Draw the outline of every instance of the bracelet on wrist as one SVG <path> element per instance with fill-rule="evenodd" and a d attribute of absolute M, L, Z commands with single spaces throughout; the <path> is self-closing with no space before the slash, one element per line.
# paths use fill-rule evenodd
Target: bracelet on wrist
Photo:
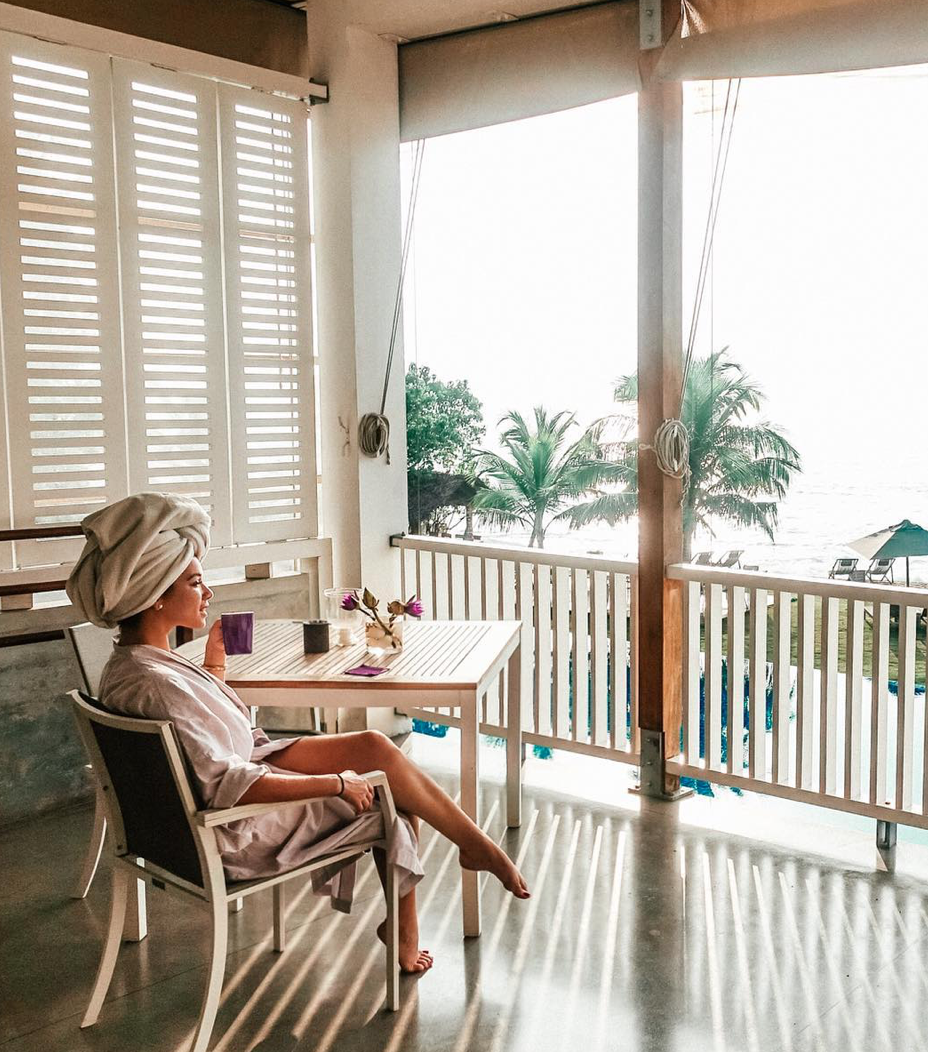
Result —
<path fill-rule="evenodd" d="M 340 783 L 340 787 L 338 793 L 336 794 L 338 797 L 342 797 L 345 788 L 343 775 L 339 774 L 335 774 L 338 778 Z"/>
<path fill-rule="evenodd" d="M 226 665 L 218 665 L 206 663 L 202 667 L 207 670 L 214 671 L 226 671 Z"/>

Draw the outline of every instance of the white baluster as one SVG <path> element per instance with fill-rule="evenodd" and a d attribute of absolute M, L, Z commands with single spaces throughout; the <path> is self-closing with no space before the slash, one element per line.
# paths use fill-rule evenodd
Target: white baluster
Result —
<path fill-rule="evenodd" d="M 819 793 L 835 795 L 837 789 L 837 679 L 838 635 L 838 600 L 832 597 L 824 597 L 822 601 L 821 618 L 821 671 Z"/>
<path fill-rule="evenodd" d="M 847 603 L 847 625 L 845 645 L 846 659 L 844 788 L 845 796 L 850 799 L 859 800 L 861 793 L 861 744 L 863 649 L 863 601 L 849 599 Z"/>
<path fill-rule="evenodd" d="M 590 576 L 591 580 L 591 617 L 590 626 L 591 640 L 592 742 L 597 745 L 606 746 L 609 739 L 608 708 L 607 655 L 608 654 L 606 574 L 600 571 L 593 571 Z"/>
<path fill-rule="evenodd" d="M 731 585 L 728 589 L 728 688 L 727 737 L 727 771 L 740 775 L 743 771 L 744 711 L 745 588 Z"/>
<path fill-rule="evenodd" d="M 815 608 L 815 596 L 799 594 L 798 599 L 797 624 L 797 770 L 796 785 L 813 791 L 815 787 L 814 758 L 813 751 L 815 730 L 814 663 Z"/>
<path fill-rule="evenodd" d="M 773 737 L 771 778 L 774 783 L 786 783 L 789 778 L 789 753 L 791 646 L 791 593 L 777 591 L 774 596 L 773 619 L 773 702 L 772 724 Z"/>

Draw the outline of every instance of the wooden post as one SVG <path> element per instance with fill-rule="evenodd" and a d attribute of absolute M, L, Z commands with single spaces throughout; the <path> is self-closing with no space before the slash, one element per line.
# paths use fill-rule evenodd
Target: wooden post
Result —
<path fill-rule="evenodd" d="M 638 404 L 639 438 L 642 448 L 651 444 L 661 421 L 680 416 L 682 387 L 682 85 L 659 82 L 650 76 L 658 52 L 643 52 L 642 57 L 644 84 L 639 96 L 638 285 Z M 663 759 L 678 754 L 682 711 L 682 582 L 666 580 L 664 567 L 682 558 L 682 483 L 660 472 L 653 450 L 640 448 L 638 468 L 639 514 L 639 726 L 641 730 L 642 793 L 662 795 L 678 790 L 678 779 L 666 779 Z"/>

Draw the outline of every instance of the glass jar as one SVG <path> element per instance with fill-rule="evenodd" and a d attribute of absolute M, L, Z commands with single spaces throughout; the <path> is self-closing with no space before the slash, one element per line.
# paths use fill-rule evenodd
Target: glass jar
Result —
<path fill-rule="evenodd" d="M 341 605 L 346 596 L 360 594 L 360 587 L 337 587 L 324 590 L 326 615 L 331 627 L 330 637 L 332 646 L 341 646 L 350 645 L 358 640 L 364 619 L 362 614 L 357 610 L 347 610 Z"/>

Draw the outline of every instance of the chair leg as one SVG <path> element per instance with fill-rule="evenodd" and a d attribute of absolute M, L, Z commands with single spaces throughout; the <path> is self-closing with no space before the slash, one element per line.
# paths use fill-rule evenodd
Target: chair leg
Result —
<path fill-rule="evenodd" d="M 216 897 L 212 903 L 212 920 L 213 926 L 210 968 L 199 1019 L 190 1052 L 205 1052 L 209 1043 L 219 1004 L 226 958 L 228 933 L 228 909 L 225 899 Z"/>
<path fill-rule="evenodd" d="M 286 895 L 285 884 L 279 883 L 273 886 L 273 907 L 274 947 L 275 952 L 283 952 L 286 947 L 285 917 Z"/>
<path fill-rule="evenodd" d="M 79 878 L 71 897 L 79 899 L 86 897 L 96 872 L 104 843 L 107 825 L 102 793 L 99 787 L 96 792 L 93 827 Z"/>
<path fill-rule="evenodd" d="M 396 1011 L 399 1006 L 399 964 L 398 955 L 399 943 L 398 920 L 398 891 L 395 866 L 388 862 L 386 869 L 385 895 L 386 899 L 386 1002 L 389 1011 Z"/>
<path fill-rule="evenodd" d="M 130 884 L 123 937 L 125 941 L 139 942 L 147 937 L 147 888 L 144 880 L 140 879 Z M 140 868 L 144 868 L 144 859 L 137 859 L 136 863 Z"/>
<path fill-rule="evenodd" d="M 113 871 L 113 877 L 109 923 L 93 989 L 89 1003 L 81 1023 L 81 1028 L 89 1027 L 96 1022 L 110 984 L 121 943 L 130 879 L 130 875 L 124 866 L 116 864 Z"/>

